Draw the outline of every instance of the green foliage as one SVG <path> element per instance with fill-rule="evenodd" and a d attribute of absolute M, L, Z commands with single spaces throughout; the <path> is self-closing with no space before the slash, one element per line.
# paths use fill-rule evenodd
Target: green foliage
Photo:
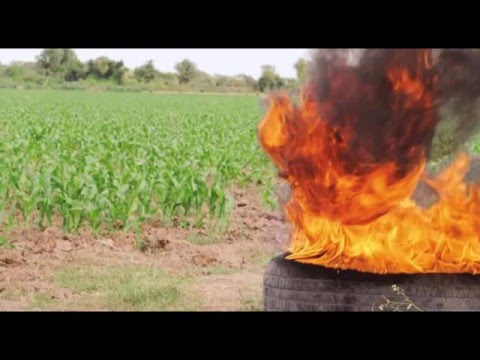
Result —
<path fill-rule="evenodd" d="M 2 236 L 0 236 L 0 248 L 13 249 L 15 248 L 13 244 L 9 240 Z"/>
<path fill-rule="evenodd" d="M 88 63 L 88 73 L 93 75 L 97 77 L 98 78 L 107 78 L 106 74 L 109 70 L 109 64 L 110 60 L 107 57 L 103 56 L 94 60 L 90 60 Z"/>
<path fill-rule="evenodd" d="M 46 75 L 52 75 L 61 73 L 63 74 L 67 72 L 71 68 L 77 67 L 80 62 L 76 55 L 74 51 L 70 49 L 44 49 L 37 58 L 37 64 L 38 68 L 42 70 Z"/>
<path fill-rule="evenodd" d="M 75 93 L 62 91 L 0 90 L 0 127 L 0 214 L 4 220 L 14 219 L 19 212 L 26 221 L 33 221 L 42 227 L 50 224 L 55 216 L 60 216 L 66 231 L 77 230 L 84 224 L 96 229 L 103 227 L 111 228 L 120 222 L 127 229 L 160 217 L 163 222 L 187 226 L 200 226 L 204 223 L 224 225 L 233 206 L 230 190 L 233 185 L 240 186 L 261 181 L 274 174 L 256 139 L 256 129 L 258 118 L 256 97 L 200 95 L 176 95 L 101 93 Z"/>
<path fill-rule="evenodd" d="M 49 75 L 60 72 L 62 67 L 63 55 L 63 49 L 44 49 L 37 58 L 37 65 L 45 74 Z"/>
<path fill-rule="evenodd" d="M 122 61 L 115 61 L 108 58 L 104 56 L 96 58 L 98 59 L 88 61 L 86 67 L 87 68 L 86 72 L 85 77 L 89 77 L 95 79 L 103 79 L 107 80 L 110 79 L 114 80 L 118 84 L 122 84 L 124 80 L 127 70 L 124 65 Z"/>
<path fill-rule="evenodd" d="M 478 119 L 480 112 L 480 105 L 473 103 L 446 103 L 440 109 L 440 120 L 435 130 L 435 134 L 432 141 L 432 145 L 429 158 L 432 163 L 438 163 L 445 161 L 452 160 L 457 152 L 466 151 L 473 146 L 475 147 L 475 142 L 472 143 L 472 139 L 480 132 L 480 127 Z"/>
<path fill-rule="evenodd" d="M 178 76 L 180 84 L 184 84 L 188 83 L 194 78 L 197 73 L 197 68 L 195 64 L 189 60 L 185 59 L 175 65 L 175 68 L 178 73 Z"/>
<path fill-rule="evenodd" d="M 261 76 L 258 81 L 258 87 L 261 92 L 267 91 L 271 91 L 271 90 L 283 87 L 285 85 L 285 81 L 277 74 L 275 68 L 270 65 L 262 65 L 262 72 Z"/>
<path fill-rule="evenodd" d="M 23 74 L 23 69 L 20 65 L 16 64 L 13 64 L 5 69 L 5 74 L 15 80 L 17 80 L 21 78 Z"/>
<path fill-rule="evenodd" d="M 303 58 L 300 58 L 294 65 L 296 71 L 297 79 L 300 83 L 304 83 L 306 79 L 308 64 L 307 60 Z"/>
<path fill-rule="evenodd" d="M 79 61 L 72 63 L 66 70 L 64 77 L 65 80 L 69 82 L 78 81 L 85 78 L 88 74 L 87 69 L 85 65 Z"/>
<path fill-rule="evenodd" d="M 211 75 L 203 71 L 198 70 L 195 64 L 186 58 L 175 66 L 176 73 L 166 73 L 158 71 L 151 60 L 143 65 L 132 70 L 128 69 L 122 61 L 116 61 L 104 56 L 84 62 L 80 61 L 72 49 L 44 49 L 37 57 L 36 62 L 15 62 L 7 66 L 0 64 L 0 88 L 55 89 L 109 91 L 150 91 L 201 92 L 205 93 L 214 92 L 250 93 L 257 92 L 259 88 L 256 80 L 250 76 L 242 74 L 234 76 Z M 263 91 L 285 86 L 290 90 L 298 84 L 287 79 L 284 80 L 277 76 L 272 84 L 263 87 Z"/>
<path fill-rule="evenodd" d="M 154 67 L 153 62 L 154 61 L 150 60 L 146 62 L 146 64 L 142 66 L 135 69 L 134 74 L 138 81 L 149 82 L 154 80 L 156 76 L 156 71 Z"/>

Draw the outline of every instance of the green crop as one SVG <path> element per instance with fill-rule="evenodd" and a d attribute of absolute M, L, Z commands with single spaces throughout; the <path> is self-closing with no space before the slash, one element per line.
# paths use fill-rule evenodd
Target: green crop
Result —
<path fill-rule="evenodd" d="M 226 221 L 234 203 L 230 193 L 233 186 L 264 183 L 269 187 L 273 169 L 258 146 L 256 128 L 260 117 L 257 97 L 201 95 L 178 95 L 102 93 L 20 90 L 0 90 L 0 213 L 4 221 L 12 222 L 18 212 L 26 222 L 34 221 L 40 226 L 45 226 L 58 217 L 62 220 L 64 231 L 78 230 L 84 224 L 96 230 L 104 225 L 112 228 L 120 223 L 125 228 L 147 222 L 155 218 L 185 226 L 200 226 L 206 222 L 222 223 Z"/>

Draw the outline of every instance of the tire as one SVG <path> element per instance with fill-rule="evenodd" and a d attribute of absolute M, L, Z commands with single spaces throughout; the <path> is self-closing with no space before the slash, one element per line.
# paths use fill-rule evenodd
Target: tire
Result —
<path fill-rule="evenodd" d="M 271 311 L 452 311 L 480 311 L 480 275 L 458 274 L 400 274 L 380 275 L 349 270 L 345 271 L 326 268 L 322 266 L 298 263 L 284 258 L 283 254 L 269 261 L 264 278 L 264 311 Z M 392 289 L 395 284 L 404 294 Z"/>

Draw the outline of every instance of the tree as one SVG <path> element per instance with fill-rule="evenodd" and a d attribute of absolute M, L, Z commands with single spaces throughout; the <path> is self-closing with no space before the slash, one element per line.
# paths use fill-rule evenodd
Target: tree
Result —
<path fill-rule="evenodd" d="M 111 76 L 117 84 L 124 84 L 127 75 L 128 69 L 124 64 L 123 61 L 111 61 L 110 64 L 110 69 L 112 72 Z"/>
<path fill-rule="evenodd" d="M 134 72 L 135 78 L 139 81 L 148 82 L 152 81 L 156 78 L 157 72 L 155 68 L 154 67 L 153 62 L 154 61 L 150 60 L 143 65 L 135 69 Z"/>
<path fill-rule="evenodd" d="M 39 69 L 44 72 L 47 76 L 51 76 L 53 74 L 58 73 L 61 69 L 62 61 L 64 53 L 63 54 L 63 49 L 44 49 L 36 58 Z"/>
<path fill-rule="evenodd" d="M 294 67 L 296 71 L 298 81 L 302 84 L 305 81 L 306 77 L 307 70 L 308 64 L 307 60 L 303 58 L 300 58 L 294 65 Z"/>
<path fill-rule="evenodd" d="M 78 58 L 75 52 L 71 49 L 44 49 L 37 57 L 37 66 L 47 77 L 45 83 L 46 85 L 51 75 L 63 75 L 66 81 L 76 81 L 84 75 L 84 66 Z"/>
<path fill-rule="evenodd" d="M 92 60 L 88 61 L 88 74 L 96 77 L 100 79 L 105 78 L 107 78 L 107 74 L 110 69 L 110 64 L 111 60 L 108 57 L 102 56 Z"/>
<path fill-rule="evenodd" d="M 87 76 L 92 76 L 98 79 L 106 79 L 104 80 L 113 79 L 116 83 L 120 84 L 124 83 L 128 69 L 124 65 L 123 61 L 116 61 L 104 56 L 101 56 L 94 60 L 89 60 L 87 64 Z"/>
<path fill-rule="evenodd" d="M 75 53 L 72 49 L 45 49 L 36 57 L 37 62 L 37 66 L 48 76 L 59 73 L 63 73 L 67 71 L 70 67 L 78 65 L 80 62 Z"/>
<path fill-rule="evenodd" d="M 197 68 L 195 64 L 189 60 L 188 59 L 184 59 L 184 60 L 176 64 L 175 67 L 176 71 L 177 71 L 180 84 L 184 84 L 188 83 L 196 76 L 197 72 Z"/>
<path fill-rule="evenodd" d="M 87 69 L 84 63 L 83 63 L 77 59 L 77 60 L 73 61 L 68 65 L 64 78 L 67 81 L 77 81 L 81 79 L 84 79 L 87 75 Z"/>
<path fill-rule="evenodd" d="M 61 71 L 63 71 L 67 70 L 72 67 L 77 66 L 81 63 L 76 54 L 72 49 L 61 49 L 62 51 L 61 64 Z"/>
<path fill-rule="evenodd" d="M 286 82 L 284 79 L 279 76 L 277 76 L 276 79 L 274 88 L 281 88 L 285 86 Z"/>
<path fill-rule="evenodd" d="M 261 76 L 258 81 L 258 89 L 263 92 L 263 91 L 270 90 L 284 86 L 284 82 L 282 78 L 277 74 L 275 68 L 271 65 L 262 65 L 262 72 Z"/>

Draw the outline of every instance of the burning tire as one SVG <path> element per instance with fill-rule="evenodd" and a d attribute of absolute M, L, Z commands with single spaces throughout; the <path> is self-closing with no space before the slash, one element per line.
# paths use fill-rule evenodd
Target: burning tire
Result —
<path fill-rule="evenodd" d="M 399 274 L 379 275 L 348 270 L 342 271 L 314 265 L 302 264 L 286 259 L 281 255 L 271 260 L 267 267 L 264 279 L 264 311 L 424 311 L 463 311 L 480 310 L 480 277 L 475 275 L 461 274 L 419 274 L 407 275 Z"/>
<path fill-rule="evenodd" d="M 269 265 L 265 277 L 265 307 L 266 311 L 315 310 L 326 311 L 411 310 L 480 310 L 480 278 L 476 274 L 480 274 L 480 182 L 471 184 L 467 173 L 471 164 L 466 152 L 459 153 L 453 162 L 433 176 L 425 169 L 431 154 L 433 138 L 436 134 L 446 142 L 437 155 L 444 155 L 466 146 L 461 145 L 473 136 L 480 126 L 477 108 L 480 97 L 480 54 L 459 50 L 443 50 L 434 56 L 431 49 L 367 49 L 359 53 L 336 49 L 317 52 L 311 66 L 310 76 L 303 89 L 300 103 L 279 92 L 272 95 L 269 109 L 258 126 L 258 142 L 291 190 L 279 191 L 279 201 L 293 229 L 288 247 L 293 259 L 302 260 L 302 264 L 276 257 Z M 445 134 L 437 132 L 442 110 L 446 110 Z M 471 177 L 480 169 L 472 167 Z"/>

